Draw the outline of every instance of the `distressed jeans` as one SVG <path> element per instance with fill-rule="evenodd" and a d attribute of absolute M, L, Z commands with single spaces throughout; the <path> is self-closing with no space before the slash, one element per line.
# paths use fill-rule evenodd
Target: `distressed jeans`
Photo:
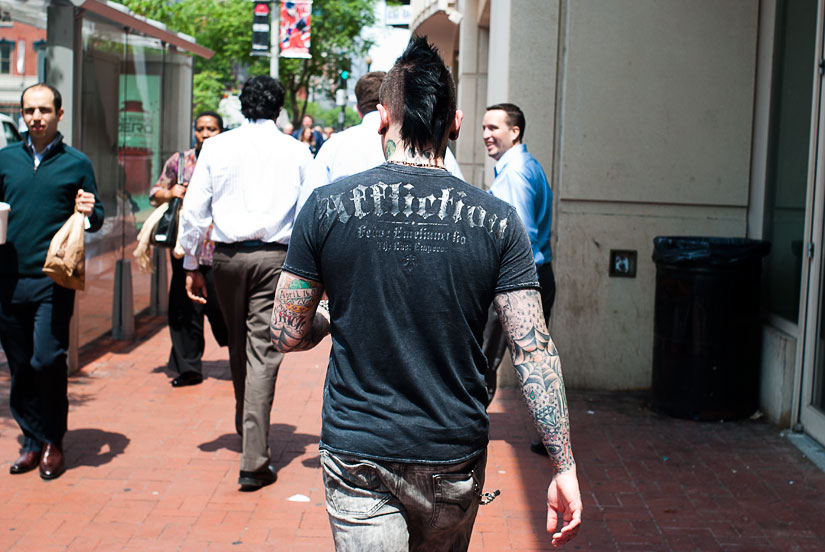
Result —
<path fill-rule="evenodd" d="M 457 464 L 419 464 L 395 462 L 378 462 L 332 453 L 326 450 L 321 450 L 321 461 L 326 492 L 326 503 L 336 551 L 341 552 L 409 552 L 467 551 L 484 484 L 487 453 L 486 449 L 477 456 Z"/>

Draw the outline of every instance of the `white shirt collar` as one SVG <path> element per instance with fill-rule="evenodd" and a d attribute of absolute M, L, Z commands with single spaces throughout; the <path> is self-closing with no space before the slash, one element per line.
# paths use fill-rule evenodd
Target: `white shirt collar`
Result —
<path fill-rule="evenodd" d="M 268 126 L 270 125 L 273 126 L 277 129 L 277 126 L 274 120 L 268 119 L 246 119 L 243 124 L 244 125 Z M 280 129 L 277 130 L 280 132 Z"/>

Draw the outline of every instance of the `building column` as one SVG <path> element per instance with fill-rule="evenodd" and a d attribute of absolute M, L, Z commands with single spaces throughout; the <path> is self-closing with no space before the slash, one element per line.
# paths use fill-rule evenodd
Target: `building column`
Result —
<path fill-rule="evenodd" d="M 489 79 L 486 98 L 488 105 L 503 102 L 514 103 L 522 109 L 526 117 L 525 142 L 529 150 L 541 164 L 550 182 L 554 184 L 554 169 L 556 122 L 559 49 L 562 11 L 562 0 L 499 0 L 491 3 L 490 16 L 488 74 L 495 77 Z M 491 179 L 493 162 L 488 157 L 487 171 Z"/>
<path fill-rule="evenodd" d="M 556 94 L 558 82 L 559 39 L 561 30 L 562 0 L 496 0 L 489 2 L 489 37 L 486 86 L 486 97 L 479 95 L 479 99 L 486 99 L 486 103 L 482 104 L 475 127 L 480 139 L 481 120 L 486 105 L 508 102 L 518 105 L 525 114 L 526 122 L 524 141 L 530 151 L 541 164 L 558 198 L 558 186 L 554 181 L 557 107 Z M 509 355 L 505 355 L 498 372 L 499 387 L 513 387 L 519 385 Z M 478 149 L 484 156 L 482 171 L 484 188 L 492 185 L 494 160 L 487 156 L 483 143 L 479 142 Z M 558 224 L 556 215 L 558 202 L 556 198 L 554 209 L 554 227 Z M 462 44 L 462 53 L 467 48 Z"/>
<path fill-rule="evenodd" d="M 68 3 L 52 2 L 47 9 L 47 35 L 45 52 L 37 55 L 43 59 L 38 62 L 39 76 L 42 80 L 58 89 L 61 93 L 64 115 L 60 125 L 60 130 L 67 144 L 72 145 L 74 140 L 80 138 L 76 128 L 80 120 L 79 112 L 80 98 L 79 89 L 80 83 L 82 18 L 73 5 Z M 79 299 L 76 293 L 73 315 L 70 325 L 69 344 L 67 356 L 67 370 L 70 375 L 79 370 L 79 322 L 81 307 Z"/>
<path fill-rule="evenodd" d="M 79 140 L 80 98 L 79 90 L 81 79 L 80 74 L 82 50 L 82 18 L 71 3 L 53 2 L 47 7 L 47 42 L 45 56 L 43 80 L 59 90 L 63 99 L 64 117 L 60 124 L 60 129 L 66 143 L 73 146 Z"/>
<path fill-rule="evenodd" d="M 468 182 L 477 187 L 484 189 L 490 186 L 491 179 L 485 184 L 484 176 L 486 152 L 481 135 L 481 124 L 486 104 L 488 83 L 487 78 L 489 39 L 489 29 L 479 22 L 482 9 L 480 0 L 459 0 L 458 7 L 463 16 L 459 29 L 458 89 L 458 107 L 465 113 L 461 132 L 456 145 L 456 157 Z"/>

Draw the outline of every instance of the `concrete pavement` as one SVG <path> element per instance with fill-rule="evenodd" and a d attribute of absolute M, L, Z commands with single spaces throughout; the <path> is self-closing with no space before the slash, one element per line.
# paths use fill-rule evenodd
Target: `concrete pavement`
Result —
<path fill-rule="evenodd" d="M 46 483 L 35 472 L 11 476 L 7 469 L 18 454 L 22 436 L 8 409 L 8 369 L 0 371 L 0 551 L 325 551 L 333 549 L 324 504 L 317 446 L 322 390 L 329 340 L 311 352 L 289 354 L 281 367 L 269 439 L 279 481 L 255 493 L 238 492 L 240 439 L 234 431 L 232 390 L 226 352 L 209 339 L 205 356 L 205 382 L 199 386 L 173 389 L 165 366 L 170 344 L 163 318 L 140 316 L 136 341 L 119 343 L 103 337 L 81 351 L 82 373 L 70 379 L 69 431 L 65 440 L 68 470 L 61 478 Z M 569 396 L 574 446 L 584 498 L 585 514 L 582 532 L 566 549 L 605 551 L 825 551 L 825 475 L 783 437 L 780 429 L 758 421 L 702 423 L 671 419 L 649 411 L 641 395 L 570 391 Z M 470 549 L 476 551 L 551 549 L 543 530 L 546 512 L 543 495 L 550 476 L 548 461 L 527 451 L 532 432 L 517 391 L 502 389 L 491 406 L 491 437 L 486 490 L 501 489 L 501 496 L 480 511 Z"/>

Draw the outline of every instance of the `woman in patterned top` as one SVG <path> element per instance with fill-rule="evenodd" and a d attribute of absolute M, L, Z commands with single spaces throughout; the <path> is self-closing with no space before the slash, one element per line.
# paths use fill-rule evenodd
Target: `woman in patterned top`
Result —
<path fill-rule="evenodd" d="M 170 254 L 172 277 L 169 293 L 168 316 L 170 335 L 172 343 L 168 364 L 169 369 L 180 374 L 172 382 L 172 386 L 179 387 L 200 384 L 203 379 L 201 358 L 205 347 L 204 334 L 204 316 L 208 317 L 213 335 L 220 346 L 227 346 L 227 330 L 217 302 L 211 271 L 213 245 L 208 233 L 200 248 L 199 255 L 200 270 L 204 275 L 208 290 L 208 299 L 205 305 L 195 303 L 188 298 L 185 289 L 185 273 L 182 260 Z M 178 172 L 181 152 L 174 153 L 166 163 L 162 174 L 150 192 L 150 201 L 154 206 L 169 201 L 175 197 L 183 198 L 192 175 L 204 140 L 223 131 L 223 123 L 220 115 L 210 110 L 199 114 L 195 120 L 195 131 L 196 147 L 181 153 L 184 157 L 182 184 L 178 184 Z"/>

